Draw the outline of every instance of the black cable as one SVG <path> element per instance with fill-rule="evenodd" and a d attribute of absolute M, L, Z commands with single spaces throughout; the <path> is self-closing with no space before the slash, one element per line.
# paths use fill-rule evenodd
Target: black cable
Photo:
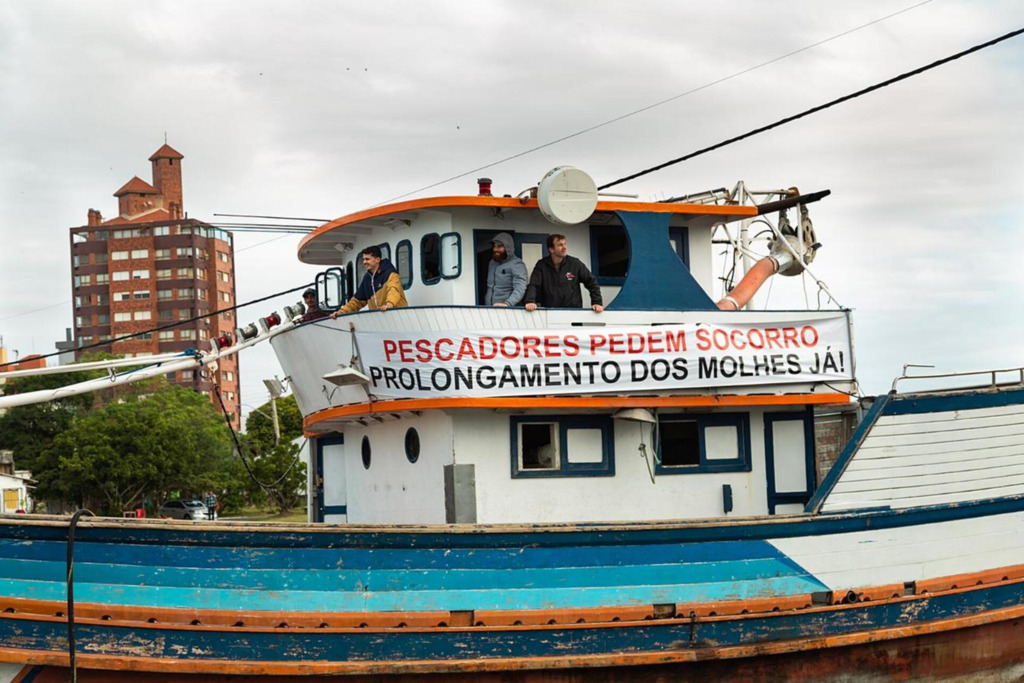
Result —
<path fill-rule="evenodd" d="M 839 33 L 718 79 L 703 84 L 686 91 L 577 131 L 487 164 L 379 202 L 373 206 L 386 204 L 505 163 L 543 149 L 585 134 L 639 114 L 757 70 L 897 16 L 929 3 L 932 0 L 924 0 L 908 7 Z"/>
<path fill-rule="evenodd" d="M 67 580 L 66 584 L 67 598 L 67 615 L 69 662 L 72 683 L 77 681 L 75 633 L 73 584 L 73 551 L 75 531 L 79 520 L 83 515 L 96 516 L 90 510 L 82 508 L 74 513 L 69 523 L 68 532 L 66 565 L 67 569 Z"/>
<path fill-rule="evenodd" d="M 603 190 L 685 161 L 784 125 L 791 122 L 904 80 L 1017 36 L 1024 32 L 1024 27 L 994 39 L 905 73 L 799 113 L 779 120 L 771 124 L 760 127 L 743 134 L 633 174 L 599 186 L 598 191 Z"/>
<path fill-rule="evenodd" d="M 293 292 L 307 289 L 315 283 L 308 283 L 297 287 L 222 309 L 216 309 L 207 313 L 187 319 L 130 334 L 124 335 L 105 341 L 79 347 L 74 350 L 78 351 L 103 346 L 112 346 L 114 343 L 149 333 L 157 332 L 177 327 L 245 307 L 266 301 Z M 33 356 L 33 360 L 57 356 L 64 352 L 59 351 L 41 356 Z M 20 361 L 13 361 L 6 363 L 0 364 L 0 368 L 12 365 L 17 365 Z"/>
<path fill-rule="evenodd" d="M 293 461 L 285 471 L 277 480 L 270 484 L 265 484 L 258 479 L 244 455 L 242 447 L 228 415 L 229 415 L 220 393 L 219 386 L 215 384 L 214 391 L 216 395 L 230 432 L 237 451 L 242 462 L 250 477 L 257 485 L 266 490 L 272 490 L 284 480 L 300 459 L 298 453 Z"/>

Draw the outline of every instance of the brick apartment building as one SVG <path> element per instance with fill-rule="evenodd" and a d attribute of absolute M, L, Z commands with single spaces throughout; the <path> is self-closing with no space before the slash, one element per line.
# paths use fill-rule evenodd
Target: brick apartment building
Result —
<path fill-rule="evenodd" d="M 159 332 L 152 329 L 187 320 L 236 304 L 232 234 L 186 216 L 183 206 L 181 163 L 183 155 L 165 144 L 149 158 L 152 164 L 152 185 L 135 176 L 113 194 L 118 198 L 118 216 L 105 221 L 98 210 L 88 209 L 88 225 L 70 228 L 76 356 L 89 349 L 131 357 L 209 348 L 209 340 L 236 328 L 234 311 L 193 320 Z M 167 379 L 206 394 L 219 406 L 213 391 L 215 381 L 237 428 L 239 424 L 239 375 L 237 355 L 220 361 L 214 377 L 203 371 L 176 372 Z M 113 342 L 119 337 L 138 333 L 133 338 Z"/>

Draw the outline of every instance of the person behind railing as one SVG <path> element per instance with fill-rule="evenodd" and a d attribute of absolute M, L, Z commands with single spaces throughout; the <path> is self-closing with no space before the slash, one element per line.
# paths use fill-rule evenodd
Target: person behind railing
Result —
<path fill-rule="evenodd" d="M 382 259 L 379 246 L 371 246 L 362 250 L 362 262 L 366 272 L 353 297 L 329 317 L 335 318 L 339 315 L 355 312 L 367 306 L 371 309 L 386 311 L 392 308 L 408 306 L 398 271 L 389 259 Z"/>
<path fill-rule="evenodd" d="M 484 305 L 503 307 L 518 305 L 524 296 L 527 285 L 527 272 L 525 264 L 514 252 L 513 238 L 507 232 L 501 232 L 494 237 L 492 243 L 492 260 L 488 263 L 487 288 Z"/>
<path fill-rule="evenodd" d="M 565 235 L 552 234 L 547 237 L 549 256 L 539 260 L 532 271 L 525 298 L 525 307 L 527 311 L 534 311 L 540 305 L 551 308 L 583 308 L 580 285 L 586 286 L 590 293 L 592 310 L 599 313 L 603 311 L 603 301 L 601 291 L 597 280 L 589 270 L 580 260 L 568 255 Z"/>
<path fill-rule="evenodd" d="M 310 288 L 303 293 L 303 300 L 306 307 L 306 313 L 301 317 L 301 322 L 306 322 L 323 318 L 328 317 L 329 313 L 320 308 L 316 296 L 316 289 Z"/>

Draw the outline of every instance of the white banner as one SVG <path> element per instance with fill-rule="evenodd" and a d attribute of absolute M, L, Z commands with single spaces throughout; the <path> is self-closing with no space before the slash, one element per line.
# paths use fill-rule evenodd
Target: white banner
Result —
<path fill-rule="evenodd" d="M 356 332 L 363 370 L 371 379 L 370 392 L 377 396 L 404 398 L 553 395 L 717 387 L 760 384 L 847 381 L 852 379 L 852 356 L 846 315 L 839 313 L 835 317 L 753 324 L 722 324 L 690 323 L 677 325 L 494 331 L 439 331 L 426 333 Z"/>

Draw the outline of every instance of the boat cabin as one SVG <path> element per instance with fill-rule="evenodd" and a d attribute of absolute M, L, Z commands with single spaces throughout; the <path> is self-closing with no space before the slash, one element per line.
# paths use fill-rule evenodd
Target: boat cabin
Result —
<path fill-rule="evenodd" d="M 801 512 L 816 486 L 814 407 L 847 403 L 855 384 L 848 311 L 722 311 L 716 303 L 712 255 L 715 230 L 764 216 L 763 207 L 726 203 L 600 201 L 576 224 L 555 223 L 541 198 L 471 196 L 421 199 L 370 209 L 326 223 L 305 238 L 298 249 L 301 261 L 326 267 L 317 277 L 318 298 L 326 309 L 337 309 L 354 293 L 363 274 L 360 251 L 375 244 L 397 269 L 409 304 L 407 308 L 371 310 L 301 323 L 270 339 L 300 405 L 311 441 L 310 508 L 312 520 L 333 523 L 569 523 L 711 518 Z M 528 272 L 546 255 L 548 234 L 566 235 L 569 254 L 580 259 L 598 279 L 605 311 L 593 312 L 583 287 L 584 309 L 526 309 L 483 306 L 493 237 L 502 231 L 511 235 Z M 792 199 L 777 211 L 802 206 L 800 196 Z"/>

